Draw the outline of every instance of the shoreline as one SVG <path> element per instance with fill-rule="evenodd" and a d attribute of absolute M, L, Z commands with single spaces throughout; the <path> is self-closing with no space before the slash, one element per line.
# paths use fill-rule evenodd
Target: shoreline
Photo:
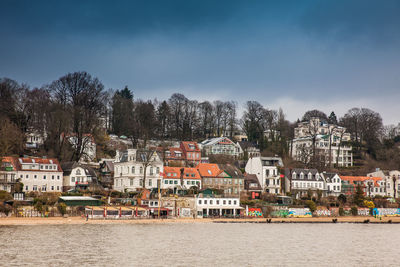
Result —
<path fill-rule="evenodd" d="M 0 226 L 27 225 L 59 225 L 104 224 L 159 224 L 182 223 L 268 223 L 267 219 L 272 223 L 336 223 L 332 220 L 337 219 L 337 223 L 360 223 L 383 224 L 400 224 L 400 217 L 382 217 L 381 219 L 370 216 L 349 216 L 347 217 L 321 217 L 299 218 L 242 218 L 238 219 L 220 218 L 200 218 L 196 219 L 190 218 L 155 219 L 90 219 L 86 222 L 86 218 L 80 217 L 51 217 L 47 218 L 37 217 L 14 217 L 0 218 Z"/>

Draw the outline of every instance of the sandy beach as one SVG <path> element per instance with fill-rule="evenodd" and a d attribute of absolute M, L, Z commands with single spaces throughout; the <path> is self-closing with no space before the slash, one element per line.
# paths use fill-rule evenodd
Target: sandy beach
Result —
<path fill-rule="evenodd" d="M 79 224 L 155 224 L 178 223 L 267 223 L 267 218 L 245 218 L 239 219 L 217 218 L 213 219 L 209 218 L 195 219 L 190 218 L 186 219 L 185 218 L 173 219 L 89 219 L 87 222 L 85 218 L 79 217 L 69 217 L 65 218 L 61 217 L 53 217 L 45 218 L 35 217 L 31 218 L 11 217 L 6 218 L 0 218 L 0 225 L 49 225 L 72 224 L 70 225 Z M 357 216 L 353 217 L 349 216 L 349 217 L 337 217 L 337 223 L 364 223 L 366 219 L 371 223 L 389 223 L 390 221 L 393 223 L 400 223 L 400 217 L 382 217 L 381 219 L 372 217 Z M 271 218 L 271 223 L 332 223 L 333 217 L 314 217 L 312 218 Z"/>

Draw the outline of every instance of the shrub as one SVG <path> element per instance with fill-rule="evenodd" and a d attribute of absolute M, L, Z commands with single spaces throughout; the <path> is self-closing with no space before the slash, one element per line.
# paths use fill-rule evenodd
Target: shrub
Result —
<path fill-rule="evenodd" d="M 343 207 L 340 207 L 339 210 L 339 216 L 344 216 L 345 214 Z"/>
<path fill-rule="evenodd" d="M 59 203 L 57 206 L 58 211 L 62 214 L 60 215 L 65 215 L 67 211 L 67 205 L 64 203 Z"/>
<path fill-rule="evenodd" d="M 354 207 L 351 207 L 351 212 L 353 216 L 357 216 L 358 214 L 358 208 L 356 206 L 352 206 Z"/>
<path fill-rule="evenodd" d="M 305 204 L 306 204 L 306 206 L 311 210 L 309 211 L 314 212 L 316 209 L 316 204 L 315 202 L 311 200 L 307 200 Z"/>

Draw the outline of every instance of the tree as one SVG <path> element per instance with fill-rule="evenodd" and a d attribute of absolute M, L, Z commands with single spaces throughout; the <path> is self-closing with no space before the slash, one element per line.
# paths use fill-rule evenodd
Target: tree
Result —
<path fill-rule="evenodd" d="M 357 206 L 361 206 L 363 204 L 364 198 L 364 193 L 362 188 L 360 184 L 358 184 L 355 191 L 353 195 L 353 203 L 357 205 Z"/>
<path fill-rule="evenodd" d="M 66 75 L 51 83 L 48 87 L 52 100 L 59 105 L 62 111 L 67 112 L 71 118 L 69 128 L 70 132 L 65 133 L 66 138 L 70 133 L 76 138 L 74 142 L 74 149 L 71 158 L 72 161 L 79 161 L 85 149 L 85 139 L 88 134 L 94 135 L 96 131 L 100 126 L 100 119 L 102 115 L 104 115 L 107 95 L 101 82 L 86 72 L 74 72 Z"/>
<path fill-rule="evenodd" d="M 23 150 L 24 140 L 24 136 L 20 129 L 13 123 L 7 118 L 3 118 L 1 123 L 0 126 L 0 156 L 4 156 L 12 154 L 20 154 Z"/>
<path fill-rule="evenodd" d="M 117 90 L 113 96 L 112 101 L 112 129 L 114 134 L 119 135 L 129 135 L 129 123 L 134 111 L 133 95 L 131 91 L 126 86 L 122 91 Z"/>
<path fill-rule="evenodd" d="M 309 121 L 313 118 L 319 118 L 320 120 L 327 121 L 328 119 L 327 115 L 323 112 L 319 110 L 314 109 L 306 112 L 305 113 L 302 118 L 302 121 Z"/>
<path fill-rule="evenodd" d="M 147 169 L 150 165 L 151 166 L 159 159 L 156 151 L 154 150 L 156 149 L 139 149 L 141 150 L 137 150 L 137 158 L 139 162 L 141 162 L 143 170 L 143 180 L 142 187 L 145 188 L 146 188 Z"/>
<path fill-rule="evenodd" d="M 328 118 L 328 123 L 331 124 L 337 125 L 338 123 L 337 117 L 335 113 L 333 112 L 335 111 L 332 111 Z"/>
<path fill-rule="evenodd" d="M 59 203 L 57 206 L 58 211 L 60 212 L 63 217 L 66 213 L 67 211 L 67 205 L 64 203 Z"/>

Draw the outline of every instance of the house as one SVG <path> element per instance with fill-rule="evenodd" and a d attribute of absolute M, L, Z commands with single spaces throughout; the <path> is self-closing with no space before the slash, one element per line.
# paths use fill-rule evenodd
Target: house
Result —
<path fill-rule="evenodd" d="M 46 135 L 41 133 L 38 131 L 32 129 L 28 129 L 27 133 L 26 134 L 26 142 L 25 144 L 26 148 L 30 149 L 31 148 L 36 149 L 43 145 L 46 137 Z"/>
<path fill-rule="evenodd" d="M 198 142 L 187 141 L 183 141 L 180 143 L 180 147 L 184 155 L 186 161 L 191 164 L 196 165 L 199 163 L 200 163 L 201 157 L 201 151 L 197 143 Z"/>
<path fill-rule="evenodd" d="M 336 173 L 332 173 L 322 172 L 321 175 L 324 179 L 326 184 L 326 192 L 328 196 L 336 196 L 336 197 L 340 195 L 342 187 L 341 186 L 342 182 L 340 176 Z"/>
<path fill-rule="evenodd" d="M 317 195 L 318 190 L 323 196 L 326 195 L 326 190 L 325 181 L 322 175 L 315 169 L 291 169 L 285 168 L 285 192 L 291 192 L 292 196 L 297 199 L 307 195 L 310 192 L 313 196 Z"/>
<path fill-rule="evenodd" d="M 92 197 L 86 196 L 60 196 L 58 202 L 63 203 L 64 203 L 68 206 L 98 206 L 102 205 L 102 201 L 98 199 Z"/>
<path fill-rule="evenodd" d="M 235 158 L 239 158 L 243 153 L 243 152 L 240 146 L 229 139 L 230 138 L 224 137 L 219 137 L 215 138 L 207 139 L 200 143 L 200 146 L 206 157 L 207 156 L 214 154 L 231 156 Z"/>
<path fill-rule="evenodd" d="M 382 178 L 383 189 L 381 189 L 387 193 L 385 195 L 392 197 L 399 197 L 400 195 L 400 171 L 396 170 L 390 170 L 392 171 L 384 170 L 380 170 L 379 168 L 374 172 L 368 173 L 367 176 L 370 177 L 378 177 Z"/>
<path fill-rule="evenodd" d="M 251 174 L 245 173 L 244 176 L 245 177 L 244 184 L 244 188 L 246 192 L 250 195 L 251 199 L 260 199 L 263 190 L 256 175 L 255 174 Z"/>
<path fill-rule="evenodd" d="M 62 192 L 63 180 L 62 181 L 63 174 L 62 168 L 57 159 L 53 159 L 32 157 L 23 157 L 19 158 L 15 157 L 3 157 L 4 170 L 1 172 L 7 176 L 7 178 L 12 179 L 12 177 L 23 184 L 23 192 L 29 192 L 33 191 L 42 192 Z"/>
<path fill-rule="evenodd" d="M 263 189 L 263 191 L 268 193 L 275 194 L 282 194 L 281 185 L 282 187 L 281 179 L 278 167 L 283 167 L 283 160 L 279 157 L 255 157 L 253 158 L 249 158 L 246 165 L 245 169 L 246 173 L 250 174 L 254 174 L 257 176 L 259 183 Z"/>
<path fill-rule="evenodd" d="M 163 163 L 159 155 L 155 150 L 133 149 L 129 149 L 124 151 L 117 151 L 114 166 L 114 183 L 113 188 L 121 192 L 128 191 L 138 191 L 139 189 L 146 188 L 148 189 L 157 188 L 157 184 L 162 182 Z"/>
<path fill-rule="evenodd" d="M 174 191 L 174 195 L 179 190 L 188 189 L 194 186 L 200 189 L 201 187 L 201 176 L 196 168 L 180 167 L 171 167 L 165 166 L 163 173 L 163 182 L 161 188 L 164 189 L 171 189 Z"/>
<path fill-rule="evenodd" d="M 355 192 L 358 185 L 360 185 L 363 191 L 365 196 L 373 197 L 377 195 L 381 195 L 382 196 L 386 195 L 385 181 L 380 177 L 358 176 L 340 176 L 342 183 L 342 193 L 346 195 L 351 195 Z"/>
<path fill-rule="evenodd" d="M 98 183 L 97 176 L 94 170 L 91 168 L 76 162 L 67 162 L 62 164 L 63 174 L 63 192 L 67 191 L 71 189 L 81 188 L 84 189 L 88 189 L 90 185 L 97 185 Z"/>
<path fill-rule="evenodd" d="M 201 187 L 204 189 L 208 188 L 217 189 L 223 192 L 227 196 L 239 196 L 240 192 L 244 190 L 244 177 L 242 173 L 239 169 L 234 166 L 230 164 L 219 164 L 201 163 L 196 166 L 199 172 L 203 182 Z"/>
<path fill-rule="evenodd" d="M 351 139 L 350 134 L 346 132 L 346 128 L 328 123 L 318 118 L 312 118 L 310 121 L 300 122 L 294 131 L 294 138 L 290 144 L 290 149 L 291 157 L 304 163 L 308 163 L 311 159 L 314 152 L 313 143 L 315 143 L 315 153 L 317 157 L 327 165 L 330 163 L 345 167 L 353 166 L 353 160 L 352 147 L 348 143 Z"/>
<path fill-rule="evenodd" d="M 99 181 L 102 186 L 106 188 L 112 188 L 113 183 L 114 171 L 114 163 L 115 159 L 102 159 L 99 164 L 99 166 L 100 176 Z"/>
<path fill-rule="evenodd" d="M 158 147 L 157 150 L 162 157 L 166 166 L 169 166 L 170 164 L 182 166 L 185 166 L 185 162 L 186 162 L 185 156 L 181 148 L 175 147 L 164 148 Z"/>
<path fill-rule="evenodd" d="M 204 195 L 200 193 L 196 198 L 196 204 L 197 216 L 198 218 L 211 217 L 216 217 L 214 216 L 223 217 L 235 217 L 240 216 L 240 212 L 243 208 L 240 205 L 240 201 L 239 197 L 235 198 L 231 197 L 220 197 L 213 195 Z"/>
<path fill-rule="evenodd" d="M 13 194 L 15 187 L 15 186 L 17 182 L 17 165 L 16 158 L 10 157 L 4 157 L 1 159 L 0 174 L 0 190 L 3 190 Z"/>
<path fill-rule="evenodd" d="M 250 142 L 246 141 L 242 141 L 238 142 L 239 146 L 240 146 L 242 151 L 243 151 L 245 159 L 246 157 L 248 158 L 259 157 L 261 156 L 260 149 L 257 148 L 256 145 Z"/>

